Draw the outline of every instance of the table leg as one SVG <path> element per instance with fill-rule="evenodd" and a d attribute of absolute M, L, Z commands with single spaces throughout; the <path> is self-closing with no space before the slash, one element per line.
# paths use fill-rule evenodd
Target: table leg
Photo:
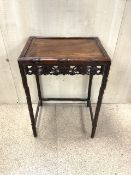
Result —
<path fill-rule="evenodd" d="M 24 69 L 23 64 L 22 65 L 19 61 L 19 66 L 21 75 L 22 81 L 26 96 L 28 107 L 29 112 L 31 121 L 32 128 L 34 137 L 37 137 L 36 126 L 36 124 L 33 112 L 32 104 L 31 100 L 30 91 L 28 86 L 27 77 Z"/>
<path fill-rule="evenodd" d="M 42 100 L 41 91 L 40 84 L 39 75 L 35 75 L 36 79 L 37 86 L 38 94 L 40 105 L 41 107 L 42 105 Z"/>
<path fill-rule="evenodd" d="M 89 79 L 88 92 L 87 103 L 87 107 L 89 107 L 90 100 L 91 96 L 91 90 L 93 77 L 92 73 L 89 77 Z"/>
<path fill-rule="evenodd" d="M 104 91 L 106 87 L 107 81 L 108 76 L 110 68 L 110 64 L 106 64 L 108 65 L 105 65 L 104 70 L 104 72 L 101 85 L 98 98 L 97 104 L 94 117 L 92 125 L 92 129 L 91 138 L 93 138 L 94 137 L 97 125 L 98 118 L 101 106 L 103 94 L 104 94 Z"/>

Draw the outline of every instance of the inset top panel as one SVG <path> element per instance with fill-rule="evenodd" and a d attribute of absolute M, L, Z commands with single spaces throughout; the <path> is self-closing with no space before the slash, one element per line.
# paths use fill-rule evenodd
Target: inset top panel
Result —
<path fill-rule="evenodd" d="M 25 59 L 31 57 L 40 58 L 48 60 L 53 59 L 63 59 L 68 58 L 68 59 L 73 61 L 74 60 L 78 61 L 82 60 L 89 61 L 110 61 L 110 60 L 102 45 L 101 44 L 99 39 L 94 37 L 95 38 L 48 38 L 34 37 L 30 37 L 20 57 L 25 57 Z"/>

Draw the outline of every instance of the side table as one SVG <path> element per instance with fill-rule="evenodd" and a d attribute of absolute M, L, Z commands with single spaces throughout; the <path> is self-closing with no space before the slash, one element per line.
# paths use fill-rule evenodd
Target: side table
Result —
<path fill-rule="evenodd" d="M 106 88 L 107 80 L 111 63 L 111 60 L 101 43 L 99 38 L 95 37 L 81 38 L 53 38 L 33 37 L 29 37 L 29 38 L 22 52 L 18 59 L 18 62 L 24 88 L 27 100 L 28 107 L 33 131 L 34 137 L 37 137 L 36 125 L 37 119 L 38 114 L 40 106 L 42 106 L 42 101 L 54 100 L 73 101 L 86 101 L 90 111 L 92 126 L 91 138 L 93 138 L 95 134 L 99 114 L 103 96 L 105 88 Z M 40 75 L 61 75 L 59 74 L 65 75 L 69 74 L 70 75 L 74 75 L 78 74 L 85 75 L 89 75 L 88 94 L 87 98 L 43 98 L 41 94 L 41 90 L 39 78 Z M 37 85 L 39 101 L 37 107 L 36 114 L 35 112 L 35 116 L 33 112 L 31 97 L 30 92 L 28 85 L 27 79 L 27 75 L 31 75 L 35 75 Z M 93 76 L 96 75 L 102 75 L 102 79 L 101 86 L 99 92 L 95 113 L 93 116 L 93 113 L 91 103 L 91 91 Z"/>

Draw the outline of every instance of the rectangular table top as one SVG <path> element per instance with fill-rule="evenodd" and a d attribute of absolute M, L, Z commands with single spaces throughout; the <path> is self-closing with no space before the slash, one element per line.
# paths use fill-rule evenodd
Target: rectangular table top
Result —
<path fill-rule="evenodd" d="M 55 62 L 58 60 L 65 60 L 75 62 L 91 62 L 95 61 L 102 62 L 107 62 L 111 60 L 105 50 L 100 41 L 97 37 L 79 38 L 51 38 L 33 37 L 29 37 L 29 38 L 19 58 L 19 60 L 27 61 L 33 59 L 33 58 L 37 58 L 42 61 L 52 62 L 54 61 Z"/>

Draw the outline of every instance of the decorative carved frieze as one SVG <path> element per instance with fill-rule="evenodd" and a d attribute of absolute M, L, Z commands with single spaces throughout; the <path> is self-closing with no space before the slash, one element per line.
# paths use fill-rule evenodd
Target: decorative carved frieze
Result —
<path fill-rule="evenodd" d="M 79 74 L 86 75 L 84 74 L 91 75 L 101 75 L 103 72 L 103 67 L 101 66 L 82 66 L 84 65 L 80 66 L 81 65 L 77 66 L 63 65 L 58 66 L 60 65 L 32 65 L 30 66 L 26 66 L 25 68 L 26 74 L 31 75 L 33 74 L 38 75 L 60 75 L 58 74 L 67 75 L 74 75 Z"/>

